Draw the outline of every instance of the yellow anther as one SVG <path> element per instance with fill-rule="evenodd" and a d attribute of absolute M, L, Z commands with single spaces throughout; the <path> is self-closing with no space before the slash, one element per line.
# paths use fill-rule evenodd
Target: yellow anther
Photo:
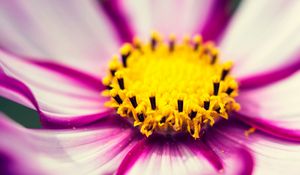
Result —
<path fill-rule="evenodd" d="M 140 47 L 141 46 L 141 42 L 139 38 L 138 37 L 134 37 L 133 41 L 133 45 L 136 47 Z"/>
<path fill-rule="evenodd" d="M 203 94 L 201 97 L 202 101 L 210 101 L 210 96 L 207 94 Z"/>
<path fill-rule="evenodd" d="M 175 41 L 176 40 L 176 36 L 174 34 L 170 34 L 169 37 L 169 41 Z"/>
<path fill-rule="evenodd" d="M 214 76 L 212 80 L 214 84 L 215 83 L 219 83 L 220 81 L 220 79 L 218 75 L 217 75 L 215 76 Z"/>
<path fill-rule="evenodd" d="M 116 75 L 116 78 L 123 78 L 124 74 L 124 71 L 120 70 L 118 71 L 117 71 L 115 75 Z"/>
<path fill-rule="evenodd" d="M 183 43 L 186 45 L 189 45 L 191 41 L 191 39 L 190 35 L 184 35 L 183 39 Z"/>
<path fill-rule="evenodd" d="M 102 81 L 103 85 L 108 86 L 109 86 L 111 82 L 111 78 L 107 76 L 103 78 Z"/>
<path fill-rule="evenodd" d="M 120 63 L 118 55 L 114 55 L 112 58 L 111 62 L 109 64 L 109 69 L 112 70 L 116 71 L 120 66 Z"/>
<path fill-rule="evenodd" d="M 236 81 L 232 80 L 231 79 L 228 83 L 229 87 L 234 88 L 232 89 L 237 89 L 238 87 L 238 85 Z"/>
<path fill-rule="evenodd" d="M 130 97 L 128 98 L 135 96 L 133 92 L 130 90 L 126 93 L 127 97 Z"/>
<path fill-rule="evenodd" d="M 158 41 L 159 39 L 160 41 L 160 34 L 158 32 L 154 31 L 151 33 L 151 38 Z"/>
<path fill-rule="evenodd" d="M 198 43 L 198 44 L 202 42 L 202 37 L 199 35 L 195 35 L 193 39 L 194 43 Z"/>
<path fill-rule="evenodd" d="M 169 40 L 164 45 L 158 32 L 152 32 L 150 44 L 142 42 L 136 38 L 133 41 L 132 45 L 128 43 L 122 46 L 120 50 L 123 66 L 119 60 L 119 56 L 115 56 L 109 67 L 114 73 L 106 77 L 102 80 L 104 85 L 110 87 L 105 92 L 111 97 L 110 101 L 105 104 L 111 107 L 117 109 L 117 113 L 126 118 L 146 136 L 150 136 L 152 133 L 167 134 L 182 132 L 190 133 L 190 135 L 196 139 L 201 137 L 203 132 L 210 126 L 217 122 L 219 118 L 228 118 L 228 114 L 232 111 L 238 110 L 240 106 L 234 99 L 238 92 L 238 85 L 234 78 L 230 76 L 231 62 L 221 63 L 219 59 L 219 51 L 212 42 L 202 43 L 202 39 L 200 35 L 194 36 L 192 43 L 189 36 L 185 36 L 181 42 L 175 42 L 175 35 L 170 35 Z"/>
<path fill-rule="evenodd" d="M 229 61 L 223 64 L 223 69 L 226 70 L 230 70 L 232 68 L 233 64 L 233 62 Z"/>
<path fill-rule="evenodd" d="M 113 89 L 111 90 L 110 91 L 110 95 L 113 97 L 117 95 L 118 94 L 117 90 Z"/>
<path fill-rule="evenodd" d="M 126 43 L 121 47 L 120 52 L 122 55 L 126 55 L 130 52 L 132 48 L 131 44 L 127 43 Z"/>

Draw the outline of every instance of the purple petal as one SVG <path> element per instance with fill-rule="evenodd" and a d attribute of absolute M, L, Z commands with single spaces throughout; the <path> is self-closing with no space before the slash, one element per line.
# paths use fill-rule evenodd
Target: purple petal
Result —
<path fill-rule="evenodd" d="M 222 58 L 230 60 L 234 60 L 236 66 L 233 71 L 234 75 L 240 78 L 246 78 L 258 74 L 263 74 L 283 65 L 290 65 L 293 61 L 297 62 L 295 58 L 299 59 L 300 37 L 297 32 L 300 30 L 300 21 L 298 19 L 300 7 L 300 2 L 296 1 L 289 1 L 287 2 L 283 0 L 265 1 L 254 0 L 252 1 L 242 1 L 241 4 L 230 23 L 222 41 L 220 48 L 222 52 Z"/>
<path fill-rule="evenodd" d="M 181 37 L 186 34 L 190 34 L 199 33 L 199 28 L 202 27 L 210 12 L 212 7 L 213 1 L 206 0 L 202 1 L 193 0 L 191 1 L 180 1 L 164 0 L 166 1 L 155 0 L 149 1 L 121 0 L 121 6 L 124 10 L 130 24 L 134 29 L 136 35 L 144 39 L 148 39 L 150 33 L 154 30 L 159 32 L 168 37 L 169 34 L 173 33 L 180 38 Z"/>
<path fill-rule="evenodd" d="M 251 174 L 253 166 L 253 162 L 251 154 L 240 146 L 231 149 L 230 151 L 219 154 L 223 145 L 215 146 L 217 145 L 208 145 L 204 140 L 193 140 L 193 138 L 185 136 L 171 138 L 160 136 L 155 136 L 151 137 L 146 140 L 142 140 L 134 147 L 128 153 L 122 162 L 117 172 L 118 175 L 125 174 L 169 174 L 214 174 L 222 172 L 226 174 Z"/>
<path fill-rule="evenodd" d="M 214 1 L 214 3 L 212 9 L 209 14 L 209 18 L 207 18 L 203 27 L 198 29 L 202 30 L 199 32 L 203 35 L 204 39 L 205 40 L 209 40 L 218 41 L 225 30 L 231 18 L 240 2 L 234 2 L 230 0 L 225 0 L 223 1 Z"/>
<path fill-rule="evenodd" d="M 0 47 L 14 53 L 39 58 L 49 58 L 53 61 L 67 64 L 94 75 L 99 75 L 103 69 L 111 55 L 117 51 L 118 47 L 118 40 L 110 23 L 103 11 L 98 9 L 95 1 L 72 1 L 68 0 L 64 1 L 57 0 L 46 2 L 42 2 L 31 0 L 24 2 L 14 0 L 1 2 L 0 12 L 0 19 L 1 23 L 0 36 Z"/>
<path fill-rule="evenodd" d="M 104 107 L 103 105 L 106 100 L 105 98 L 101 97 L 100 92 L 104 88 L 100 81 L 92 77 L 75 70 L 51 63 L 38 61 L 31 61 L 27 59 L 22 59 L 4 52 L 0 52 L 0 59 L 2 66 L 0 85 L 1 85 L 1 95 L 7 98 L 20 103 L 24 105 L 36 109 L 41 115 L 43 124 L 52 123 L 57 126 L 62 125 L 70 127 L 81 125 L 94 121 L 104 116 L 110 115 L 113 112 L 109 109 Z"/>
<path fill-rule="evenodd" d="M 224 168 L 222 161 L 218 155 L 213 151 L 211 147 L 207 145 L 205 141 L 201 141 L 201 142 L 197 140 L 194 140 L 187 143 L 187 144 L 194 153 L 199 156 L 204 156 L 213 166 L 217 171 L 222 171 Z"/>
<path fill-rule="evenodd" d="M 238 119 L 251 126 L 262 131 L 271 135 L 274 136 L 278 137 L 282 139 L 294 141 L 300 141 L 300 129 L 293 129 L 288 127 L 288 124 L 286 124 L 287 126 L 286 127 L 282 126 L 279 125 L 281 125 L 280 121 L 273 121 L 265 119 L 265 120 L 260 118 L 264 118 L 260 116 L 255 116 L 255 118 L 252 116 L 248 116 L 241 114 L 237 113 L 236 116 Z"/>
<path fill-rule="evenodd" d="M 276 82 L 288 77 L 289 76 L 296 72 L 300 69 L 300 58 L 298 57 L 295 61 L 289 64 L 270 71 L 259 74 L 252 76 L 240 79 L 239 81 L 240 85 L 239 88 L 242 90 L 252 89 L 262 87 Z"/>
<path fill-rule="evenodd" d="M 103 11 L 105 13 L 110 20 L 110 21 L 113 25 L 119 37 L 119 41 L 120 39 L 121 43 L 123 42 L 131 42 L 133 38 L 133 31 L 130 25 L 129 24 L 128 20 L 125 15 L 122 8 L 120 6 L 119 0 L 112 0 L 106 1 L 98 0 L 97 3 L 98 1 L 101 11 Z"/>
<path fill-rule="evenodd" d="M 23 128 L 9 120 L 5 117 L 1 115 L 0 120 L 0 159 L 1 163 L 0 170 L 0 175 L 4 172 L 11 172 L 14 174 L 96 174 L 110 174 L 114 172 L 127 152 L 132 148 L 139 139 L 133 129 L 119 121 L 109 120 L 81 129 L 59 130 L 32 130 Z"/>
<path fill-rule="evenodd" d="M 300 109 L 297 105 L 300 103 L 300 99 L 298 98 L 300 94 L 299 87 L 300 89 L 300 71 L 288 78 L 273 84 L 265 87 L 241 92 L 237 100 L 241 105 L 241 111 L 236 115 L 239 119 L 264 131 L 277 136 L 287 139 L 300 141 L 300 118 L 299 120 Z"/>

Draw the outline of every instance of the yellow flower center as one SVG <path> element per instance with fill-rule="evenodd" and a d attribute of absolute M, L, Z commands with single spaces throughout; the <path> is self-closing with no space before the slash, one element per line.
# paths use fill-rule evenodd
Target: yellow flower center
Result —
<path fill-rule="evenodd" d="M 121 59 L 115 55 L 110 63 L 108 76 L 103 79 L 103 83 L 107 88 L 102 94 L 111 98 L 105 105 L 116 109 L 118 114 L 132 122 L 134 126 L 139 128 L 142 133 L 148 137 L 153 133 L 168 134 L 173 134 L 181 132 L 187 132 L 196 139 L 201 137 L 203 133 L 221 119 L 228 119 L 228 113 L 239 109 L 239 105 L 233 98 L 237 96 L 238 86 L 236 80 L 230 74 L 230 70 L 232 66 L 231 62 L 221 63 L 219 59 L 219 52 L 212 42 L 203 43 L 201 36 L 197 35 L 192 40 L 186 36 L 181 43 L 176 43 L 175 36 L 171 35 L 166 43 L 162 40 L 158 33 L 153 33 L 150 42 L 146 43 L 142 43 L 136 37 L 131 44 L 127 43 L 120 49 Z"/>

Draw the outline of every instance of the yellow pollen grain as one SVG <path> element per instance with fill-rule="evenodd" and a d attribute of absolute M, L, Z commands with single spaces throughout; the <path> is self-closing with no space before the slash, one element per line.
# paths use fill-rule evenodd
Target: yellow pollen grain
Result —
<path fill-rule="evenodd" d="M 252 127 L 250 128 L 244 132 L 244 134 L 247 138 L 248 137 L 256 131 L 256 128 Z"/>
<path fill-rule="evenodd" d="M 223 118 L 227 119 L 230 112 L 238 109 L 238 105 L 234 99 L 238 93 L 238 85 L 229 72 L 232 66 L 232 62 L 228 62 L 224 63 L 220 62 L 219 51 L 212 42 L 203 43 L 201 35 L 195 35 L 192 41 L 189 36 L 185 36 L 182 41 L 177 43 L 175 35 L 170 35 L 169 41 L 164 42 L 159 33 L 153 32 L 149 42 L 144 43 L 135 37 L 132 44 L 128 43 L 124 44 L 120 50 L 120 58 L 117 60 L 115 55 L 110 65 L 110 71 L 107 76 L 103 79 L 103 83 L 109 88 L 104 95 L 112 97 L 105 105 L 116 109 L 121 116 L 129 119 L 144 135 L 149 136 L 154 133 L 169 134 L 181 132 L 186 132 L 196 139 L 201 137 L 201 132 L 207 128 L 207 125 L 213 126 L 215 122 Z M 155 49 L 153 49 L 153 38 L 155 41 Z M 221 79 L 222 73 L 225 78 Z"/>

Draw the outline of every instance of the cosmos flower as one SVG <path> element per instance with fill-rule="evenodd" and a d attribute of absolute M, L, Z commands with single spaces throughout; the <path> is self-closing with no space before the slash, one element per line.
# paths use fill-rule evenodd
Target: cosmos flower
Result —
<path fill-rule="evenodd" d="M 1 115 L 0 119 L 0 174 L 259 174 L 297 174 L 300 161 L 299 89 L 300 76 L 298 71 L 300 67 L 299 49 L 300 45 L 298 13 L 300 9 L 300 1 L 266 1 L 252 0 L 235 3 L 231 1 L 112 1 L 7 1 L 1 2 L 0 57 L 1 64 L 0 75 L 1 96 L 36 110 L 39 115 L 43 129 L 26 129 Z M 153 28 L 158 32 L 148 36 Z M 191 39 L 184 34 L 190 34 L 195 37 Z M 163 39 L 172 33 L 169 39 Z M 114 53 L 119 54 L 110 59 Z"/>

